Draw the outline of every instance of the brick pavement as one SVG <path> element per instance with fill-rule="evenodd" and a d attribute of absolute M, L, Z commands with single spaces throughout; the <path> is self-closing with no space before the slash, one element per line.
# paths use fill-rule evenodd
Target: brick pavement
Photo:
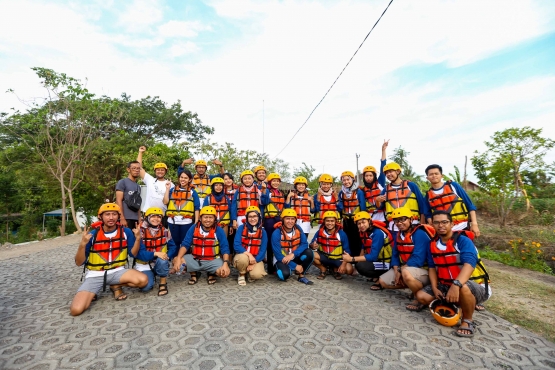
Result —
<path fill-rule="evenodd" d="M 463 369 L 497 368 L 506 369 L 536 369 L 555 368 L 555 345 L 542 338 L 489 313 L 477 313 L 475 318 L 479 325 L 474 339 L 457 337 L 451 328 L 442 327 L 434 321 L 428 312 L 412 313 L 405 310 L 407 293 L 394 291 L 369 292 L 369 284 L 361 277 L 348 277 L 339 282 L 328 276 L 324 281 L 316 280 L 314 267 L 309 276 L 316 284 L 307 287 L 293 280 L 283 283 L 272 277 L 241 287 L 236 284 L 237 273 L 213 286 L 208 286 L 204 276 L 196 286 L 187 286 L 188 275 L 170 277 L 168 297 L 156 297 L 156 291 L 144 294 L 129 288 L 129 299 L 117 303 L 106 292 L 83 315 L 74 318 L 69 315 L 69 304 L 80 283 L 81 269 L 72 264 L 76 244 L 16 258 L 0 261 L 0 369 L 63 369 L 67 368 L 100 369 L 116 368 L 179 369 Z"/>

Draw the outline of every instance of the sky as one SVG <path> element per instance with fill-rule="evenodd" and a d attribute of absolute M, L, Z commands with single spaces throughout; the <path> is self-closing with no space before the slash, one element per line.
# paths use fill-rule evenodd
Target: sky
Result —
<path fill-rule="evenodd" d="M 543 136 L 555 138 L 555 1 L 516 1 L 395 0 L 322 104 L 286 149 L 282 149 L 308 117 L 386 7 L 390 0 L 337 1 L 249 0 L 187 0 L 80 1 L 0 0 L 0 112 L 24 108 L 20 102 L 41 98 L 45 93 L 31 67 L 46 67 L 82 80 L 93 93 L 115 97 L 124 92 L 137 99 L 157 95 L 169 104 L 180 100 L 185 110 L 197 112 L 203 123 L 216 129 L 211 141 L 233 143 L 240 149 L 252 149 L 282 158 L 294 168 L 305 162 L 317 170 L 337 176 L 344 170 L 356 171 L 356 154 L 360 154 L 359 167 L 378 166 L 383 140 L 390 139 L 389 154 L 399 145 L 410 153 L 409 162 L 420 175 L 428 164 L 439 163 L 447 173 L 464 166 L 465 156 L 469 158 L 468 173 L 474 179 L 469 157 L 485 148 L 484 143 L 494 132 L 511 127 L 543 128 Z M 555 161 L 555 152 L 548 152 L 546 160 Z M 14 88 L 16 95 L 3 92 Z"/>

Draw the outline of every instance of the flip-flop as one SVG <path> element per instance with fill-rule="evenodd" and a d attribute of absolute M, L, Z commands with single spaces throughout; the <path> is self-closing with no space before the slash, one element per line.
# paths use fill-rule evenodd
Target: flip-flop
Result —
<path fill-rule="evenodd" d="M 476 304 L 475 307 L 475 311 L 482 312 L 480 311 L 485 311 L 486 309 L 486 307 L 480 304 Z"/>
<path fill-rule="evenodd" d="M 413 312 L 419 312 L 423 310 L 425 306 L 424 305 L 419 303 L 420 302 L 412 302 L 406 305 L 406 309 Z"/>
<path fill-rule="evenodd" d="M 382 284 L 376 283 L 374 284 L 370 287 L 371 292 L 372 291 L 380 291 L 384 289 L 381 285 Z"/>
<path fill-rule="evenodd" d="M 476 325 L 473 321 L 466 319 L 461 320 L 469 326 L 467 327 L 462 327 L 462 322 L 461 324 L 456 331 L 456 335 L 460 337 L 473 337 L 475 331 Z M 471 333 L 463 333 L 460 331 L 468 331 Z"/>
<path fill-rule="evenodd" d="M 333 275 L 333 277 L 337 280 L 341 280 L 342 278 L 342 274 L 338 273 L 340 272 L 335 272 Z"/>
<path fill-rule="evenodd" d="M 321 271 L 319 275 L 318 274 L 317 279 L 321 280 L 325 279 L 327 275 L 327 271 Z"/>
<path fill-rule="evenodd" d="M 124 293 L 123 288 L 120 284 L 120 286 L 113 287 L 115 288 L 110 287 L 110 289 L 112 292 L 115 300 L 118 301 L 122 301 L 127 299 L 127 295 Z M 117 292 L 121 292 L 121 293 L 116 295 Z"/>

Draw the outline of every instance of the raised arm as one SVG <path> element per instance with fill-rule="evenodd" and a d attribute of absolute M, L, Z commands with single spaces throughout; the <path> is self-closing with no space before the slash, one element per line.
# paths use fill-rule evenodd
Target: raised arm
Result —
<path fill-rule="evenodd" d="M 140 178 L 144 180 L 145 175 L 146 173 L 143 167 L 142 159 L 143 155 L 143 154 L 146 150 L 146 147 L 144 146 L 140 146 L 139 149 L 137 157 L 137 161 L 139 162 L 141 167 L 140 172 Z"/>

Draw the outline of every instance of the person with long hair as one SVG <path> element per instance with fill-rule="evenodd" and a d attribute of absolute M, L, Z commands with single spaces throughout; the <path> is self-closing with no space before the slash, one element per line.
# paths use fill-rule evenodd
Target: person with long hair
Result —
<path fill-rule="evenodd" d="M 225 195 L 228 200 L 231 206 L 236 190 L 237 192 L 238 186 L 234 182 L 234 176 L 230 173 L 227 172 L 223 174 L 224 184 L 224 191 Z M 235 235 L 236 229 L 232 227 L 228 227 L 227 238 L 230 250 L 231 255 L 235 254 L 233 246 Z"/>
<path fill-rule="evenodd" d="M 310 195 L 308 191 L 308 182 L 306 178 L 301 175 L 294 180 L 294 190 L 289 193 L 286 199 L 285 207 L 295 210 L 297 217 L 297 224 L 303 231 L 307 238 L 311 229 L 311 215 L 314 211 L 314 200 Z"/>
<path fill-rule="evenodd" d="M 389 140 L 383 142 L 382 147 L 382 154 L 380 164 L 380 174 L 378 175 L 375 167 L 369 166 L 364 167 L 362 175 L 363 185 L 360 189 L 364 192 L 366 203 L 367 212 L 371 215 L 373 221 L 378 221 L 385 222 L 384 210 L 379 208 L 376 198 L 379 197 L 386 185 L 386 178 L 383 170 L 386 163 L 386 151 L 389 141 Z"/>

